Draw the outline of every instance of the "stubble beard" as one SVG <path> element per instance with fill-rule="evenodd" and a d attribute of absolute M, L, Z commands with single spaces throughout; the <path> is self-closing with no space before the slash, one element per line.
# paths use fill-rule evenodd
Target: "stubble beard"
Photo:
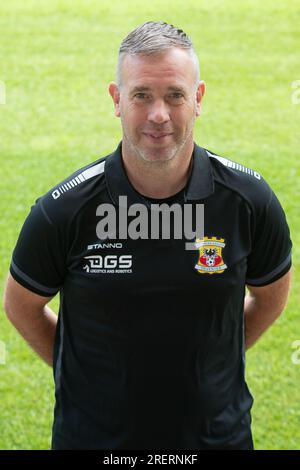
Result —
<path fill-rule="evenodd" d="M 155 150 L 152 151 L 143 149 L 140 145 L 135 143 L 131 137 L 121 116 L 121 120 L 123 131 L 123 137 L 133 153 L 137 158 L 139 160 L 149 164 L 164 165 L 168 162 L 172 161 L 180 153 L 187 143 L 193 132 L 194 125 L 195 121 L 195 114 L 191 121 L 187 132 L 183 139 L 182 138 L 179 142 L 175 142 L 171 147 L 165 149 L 165 153 L 159 156 L 159 158 L 155 157 Z"/>

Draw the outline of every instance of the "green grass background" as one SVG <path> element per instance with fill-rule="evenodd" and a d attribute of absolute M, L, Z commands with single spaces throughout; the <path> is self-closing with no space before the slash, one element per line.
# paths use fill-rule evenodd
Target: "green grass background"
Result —
<path fill-rule="evenodd" d="M 35 199 L 76 169 L 112 151 L 121 138 L 120 121 L 114 117 L 113 106 L 107 90 L 109 81 L 113 80 L 118 49 L 121 41 L 134 27 L 148 20 L 163 20 L 181 27 L 191 36 L 200 58 L 202 76 L 207 86 L 202 116 L 197 122 L 194 139 L 202 146 L 252 167 L 264 175 L 277 194 L 286 212 L 292 233 L 294 268 L 293 288 L 286 311 L 247 355 L 247 380 L 255 399 L 253 410 L 253 432 L 256 449 L 300 449 L 300 424 L 299 391 L 300 367 L 291 362 L 292 342 L 300 338 L 299 311 L 299 178 L 300 174 L 299 141 L 300 105 L 292 104 L 292 82 L 300 78 L 300 38 L 299 29 L 300 5 L 298 0 L 245 0 L 202 1 L 198 0 L 153 0 L 148 3 L 139 1 L 77 0 L 68 1 L 50 0 L 2 0 L 0 6 L 0 78 L 6 85 L 7 103 L 0 106 L 0 155 L 1 161 L 0 276 L 2 293 L 11 254 L 24 219 Z M 1 309 L 0 320 L 0 340 L 6 344 L 6 364 L 0 365 L 0 449 L 44 449 L 50 446 L 53 400 L 52 371 L 35 356 L 14 330 Z M 57 310 L 56 298 L 51 306 Z"/>

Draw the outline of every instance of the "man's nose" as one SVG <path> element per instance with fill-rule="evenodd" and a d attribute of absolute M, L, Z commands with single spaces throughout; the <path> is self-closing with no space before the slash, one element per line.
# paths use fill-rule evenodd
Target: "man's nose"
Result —
<path fill-rule="evenodd" d="M 155 123 L 160 124 L 161 124 L 170 120 L 169 112 L 169 108 L 167 104 L 162 100 L 156 100 L 151 106 L 148 116 L 148 120 Z"/>

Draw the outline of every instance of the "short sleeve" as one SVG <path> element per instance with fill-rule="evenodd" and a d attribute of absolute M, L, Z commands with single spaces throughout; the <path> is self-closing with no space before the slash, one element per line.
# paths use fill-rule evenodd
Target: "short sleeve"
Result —
<path fill-rule="evenodd" d="M 260 210 L 254 227 L 251 252 L 248 258 L 248 265 L 246 279 L 246 284 L 257 286 L 261 286 L 266 285 L 275 281 L 284 275 L 291 268 L 291 256 L 292 242 L 290 238 L 290 233 L 285 214 L 281 205 L 273 191 L 269 187 L 270 193 L 269 202 L 263 206 Z"/>
<path fill-rule="evenodd" d="M 63 241 L 63 235 L 59 229 L 51 220 L 48 216 L 43 207 L 41 199 L 38 199 L 26 219 L 19 235 L 12 257 L 10 268 L 10 272 L 14 279 L 26 288 L 42 296 L 54 296 L 60 289 L 64 281 L 66 267 L 65 258 L 65 251 Z"/>

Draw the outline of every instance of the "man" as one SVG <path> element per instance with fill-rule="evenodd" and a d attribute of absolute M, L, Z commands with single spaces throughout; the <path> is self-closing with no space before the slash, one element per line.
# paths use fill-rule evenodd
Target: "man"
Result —
<path fill-rule="evenodd" d="M 199 75 L 199 64 L 191 42 L 184 32 L 162 22 L 148 22 L 131 32 L 121 45 L 116 83 L 110 83 L 109 92 L 113 99 L 116 115 L 122 119 L 123 139 L 114 153 L 78 171 L 37 200 L 25 222 L 13 254 L 5 297 L 5 306 L 8 317 L 30 345 L 54 370 L 56 397 L 52 444 L 52 449 L 253 449 L 250 411 L 253 400 L 244 379 L 245 352 L 279 316 L 285 306 L 289 289 L 291 258 L 291 243 L 284 213 L 274 193 L 258 173 L 198 146 L 193 141 L 194 120 L 200 115 L 205 86 Z M 186 248 L 187 238 L 163 237 L 167 227 L 161 226 L 157 237 L 120 236 L 124 228 L 120 220 L 108 230 L 105 239 L 106 212 L 113 208 L 120 214 L 126 204 L 134 208 L 137 202 L 152 213 L 153 202 L 182 207 L 204 204 L 204 231 L 193 239 L 194 250 Z M 59 292 L 60 298 L 59 320 L 46 304 Z M 133 221 L 134 210 L 128 220 Z M 245 299 L 245 285 L 249 292 Z"/>

